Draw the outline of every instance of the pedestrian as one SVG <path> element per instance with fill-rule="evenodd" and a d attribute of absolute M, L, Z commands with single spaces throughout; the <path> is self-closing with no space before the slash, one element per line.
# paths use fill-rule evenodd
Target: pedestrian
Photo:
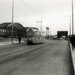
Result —
<path fill-rule="evenodd" d="M 19 45 L 21 42 L 21 36 L 18 36 Z"/>
<path fill-rule="evenodd" d="M 75 46 L 75 36 L 73 34 L 70 38 L 70 39 L 72 46 L 72 50 L 74 50 Z"/>

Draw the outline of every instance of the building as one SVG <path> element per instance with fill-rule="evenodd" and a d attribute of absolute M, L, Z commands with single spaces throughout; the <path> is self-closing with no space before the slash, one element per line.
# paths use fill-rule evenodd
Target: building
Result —
<path fill-rule="evenodd" d="M 68 31 L 57 31 L 57 38 L 64 38 L 64 36 L 67 40 L 68 36 Z"/>

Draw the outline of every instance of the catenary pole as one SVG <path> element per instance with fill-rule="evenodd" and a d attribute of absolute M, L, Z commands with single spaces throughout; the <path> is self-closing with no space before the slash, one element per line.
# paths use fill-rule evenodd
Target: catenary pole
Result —
<path fill-rule="evenodd" d="M 69 31 L 69 35 L 71 35 L 71 16 L 69 16 L 70 18 L 70 22 Z"/>
<path fill-rule="evenodd" d="M 13 23 L 14 11 L 14 0 L 12 0 L 12 44 L 13 42 Z"/>
<path fill-rule="evenodd" d="M 72 1 L 72 36 L 74 33 L 74 18 L 73 7 L 73 0 Z"/>

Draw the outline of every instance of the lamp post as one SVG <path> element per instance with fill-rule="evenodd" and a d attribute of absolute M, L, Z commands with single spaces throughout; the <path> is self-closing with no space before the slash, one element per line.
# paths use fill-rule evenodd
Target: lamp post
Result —
<path fill-rule="evenodd" d="M 69 15 L 64 17 L 69 17 L 69 35 L 71 35 L 71 16 Z"/>
<path fill-rule="evenodd" d="M 69 31 L 69 35 L 71 35 L 71 16 L 69 16 L 70 18 L 70 22 Z"/>
<path fill-rule="evenodd" d="M 41 18 L 41 22 L 40 20 L 41 25 L 40 26 L 40 30 L 42 30 L 42 16 Z"/>
<path fill-rule="evenodd" d="M 72 1 L 72 36 L 74 33 L 74 18 L 73 7 L 73 0 Z"/>
<path fill-rule="evenodd" d="M 12 44 L 13 42 L 13 23 L 14 11 L 14 0 L 12 0 Z"/>
<path fill-rule="evenodd" d="M 50 36 L 51 34 L 51 24 L 50 26 Z"/>
<path fill-rule="evenodd" d="M 37 23 L 41 23 L 40 28 L 41 31 L 42 29 L 42 18 L 41 16 L 41 21 L 37 21 Z"/>

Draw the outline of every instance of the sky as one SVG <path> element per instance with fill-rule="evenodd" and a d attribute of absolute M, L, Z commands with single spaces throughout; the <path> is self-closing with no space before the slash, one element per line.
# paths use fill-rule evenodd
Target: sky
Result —
<path fill-rule="evenodd" d="M 25 27 L 36 27 L 40 29 L 42 26 L 42 30 L 46 31 L 46 27 L 49 27 L 49 34 L 52 35 L 56 35 L 57 33 L 57 31 L 69 31 L 70 27 L 69 29 L 70 25 L 70 21 L 72 23 L 71 19 L 72 17 L 72 0 L 13 0 L 14 2 L 13 16 L 13 20 L 14 22 L 18 22 L 20 23 Z M 12 22 L 12 4 L 12 0 L 4 0 L 0 0 L 0 23 L 8 22 Z M 75 1 L 73 0 L 74 2 L 73 1 L 74 7 L 74 13 L 75 11 Z M 74 28 L 75 30 L 75 25 Z M 75 34 L 75 31 L 74 32 Z"/>

